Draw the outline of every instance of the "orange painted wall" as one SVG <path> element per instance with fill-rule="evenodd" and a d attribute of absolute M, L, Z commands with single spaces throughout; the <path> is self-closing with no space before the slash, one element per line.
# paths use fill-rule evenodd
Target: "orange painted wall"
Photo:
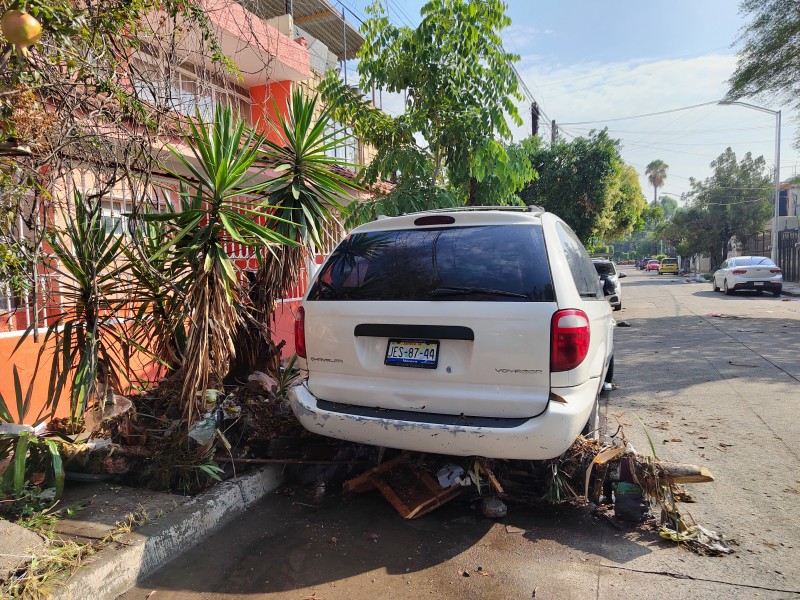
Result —
<path fill-rule="evenodd" d="M 251 110 L 252 122 L 255 130 L 266 135 L 269 140 L 275 142 L 279 142 L 283 139 L 276 132 L 272 124 L 277 126 L 279 122 L 276 114 L 275 106 L 284 117 L 288 117 L 287 102 L 291 99 L 292 81 L 285 81 L 256 86 L 250 89 L 252 103 Z"/>
<path fill-rule="evenodd" d="M 32 334 L 14 351 L 22 335 L 0 336 L 0 393 L 4 398 L 13 418 L 17 419 L 13 369 L 16 364 L 19 375 L 23 395 L 27 392 L 29 384 L 36 372 L 37 359 L 42 346 L 43 333 L 40 337 L 40 342 L 36 344 Z M 52 362 L 52 340 L 45 348 L 40 361 L 40 365 L 35 378 L 31 404 L 24 422 L 31 423 L 35 421 L 45 406 Z M 131 388 L 146 382 L 154 383 L 161 375 L 160 370 L 142 353 L 132 349 L 129 366 L 133 378 L 140 380 L 129 383 Z M 55 416 L 60 417 L 69 416 L 69 396 L 64 392 L 59 402 Z M 125 375 L 121 375 L 122 383 L 126 385 Z"/>
<path fill-rule="evenodd" d="M 13 367 L 17 365 L 23 396 L 27 391 L 29 383 L 33 377 L 41 344 L 34 343 L 32 335 L 27 338 L 15 353 L 14 350 L 20 339 L 18 335 L 0 337 L 0 392 L 3 396 L 13 418 L 17 419 L 13 372 Z M 46 402 L 48 381 L 50 373 L 52 351 L 45 353 L 42 358 L 39 374 L 35 381 L 34 390 L 30 409 L 25 421 L 31 423 L 36 419 Z M 61 417 L 69 415 L 68 400 L 60 404 L 57 416 Z"/>

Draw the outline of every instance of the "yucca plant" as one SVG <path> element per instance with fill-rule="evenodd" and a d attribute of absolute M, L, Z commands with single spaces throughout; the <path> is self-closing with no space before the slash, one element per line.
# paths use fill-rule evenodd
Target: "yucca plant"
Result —
<path fill-rule="evenodd" d="M 255 204 L 244 196 L 260 193 L 267 185 L 262 168 L 254 166 L 265 138 L 246 128 L 244 121 L 227 106 L 217 108 L 211 123 L 205 123 L 199 113 L 188 121 L 188 130 L 184 132 L 184 140 L 191 150 L 192 158 L 185 156 L 176 147 L 169 147 L 182 168 L 171 172 L 180 182 L 179 194 L 183 210 L 170 214 L 146 214 L 141 217 L 145 222 L 161 221 L 174 224 L 174 235 L 150 259 L 157 260 L 169 252 L 187 265 L 188 272 L 181 300 L 183 311 L 177 313 L 179 319 L 186 319 L 188 330 L 182 364 L 176 375 L 181 381 L 180 401 L 187 421 L 190 425 L 198 415 L 206 390 L 220 385 L 236 352 L 234 336 L 242 317 L 240 310 L 240 285 L 236 269 L 225 247 L 230 242 L 263 248 L 297 242 L 258 221 L 275 221 L 266 202 Z"/>
<path fill-rule="evenodd" d="M 74 214 L 64 214 L 64 228 L 54 228 L 46 237 L 56 259 L 50 268 L 59 274 L 60 313 L 49 316 L 50 324 L 43 338 L 39 358 L 52 352 L 52 363 L 46 404 L 54 413 L 64 390 L 68 390 L 71 424 L 79 423 L 88 405 L 99 399 L 104 400 L 120 389 L 120 375 L 128 371 L 130 346 L 124 330 L 118 326 L 118 312 L 125 302 L 126 284 L 120 276 L 125 267 L 124 262 L 119 260 L 122 236 L 103 222 L 99 198 L 89 198 L 77 190 L 74 195 Z M 33 330 L 33 325 L 21 335 L 17 349 Z"/>
<path fill-rule="evenodd" d="M 12 418 L 5 398 L 0 393 L 0 463 L 9 460 L 8 465 L 0 480 L 0 496 L 23 497 L 33 472 L 48 472 L 56 491 L 56 498 L 60 498 L 63 492 L 65 476 L 58 444 L 55 440 L 38 437 L 32 429 L 43 421 L 43 414 L 38 415 L 31 426 L 24 426 L 30 408 L 34 382 L 34 378 L 29 382 L 27 390 L 23 393 L 17 366 L 13 366 L 13 375 L 17 420 Z M 2 427 L 5 425 L 18 425 L 19 427 Z"/>
<path fill-rule="evenodd" d="M 296 285 L 307 251 L 321 249 L 323 230 L 336 221 L 335 213 L 343 209 L 342 202 L 351 198 L 345 188 L 354 184 L 331 168 L 352 166 L 328 154 L 347 139 L 329 128 L 332 120 L 328 108 L 318 112 L 318 96 L 309 97 L 295 89 L 287 106 L 288 118 L 274 107 L 278 122 L 275 126 L 279 141 L 265 139 L 261 161 L 277 173 L 262 192 L 274 210 L 275 220 L 270 223 L 275 232 L 291 240 L 294 244 L 276 248 L 264 256 L 249 294 L 253 313 L 260 326 L 244 328 L 239 337 L 239 345 L 246 354 L 250 369 L 263 367 L 262 350 L 271 346 L 270 325 L 278 300 Z"/>
<path fill-rule="evenodd" d="M 139 219 L 137 215 L 131 215 L 131 222 L 135 224 L 133 232 L 135 245 L 123 245 L 121 249 L 128 261 L 128 272 L 132 285 L 131 304 L 135 315 L 129 337 L 150 350 L 155 361 L 170 375 L 180 367 L 186 344 L 186 327 L 180 301 L 182 290 L 186 287 L 189 267 L 180 251 L 161 253 L 165 240 L 172 239 L 176 233 L 175 222 Z M 171 203 L 167 200 L 163 214 L 175 216 Z M 142 215 L 155 214 L 152 210 L 146 210 Z"/>

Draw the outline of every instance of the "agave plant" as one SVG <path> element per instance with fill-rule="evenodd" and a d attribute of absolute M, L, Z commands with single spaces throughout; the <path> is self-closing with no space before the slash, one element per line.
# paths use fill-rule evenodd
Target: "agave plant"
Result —
<path fill-rule="evenodd" d="M 141 215 L 144 222 L 163 221 L 174 225 L 174 234 L 150 259 L 157 260 L 169 252 L 189 266 L 181 303 L 183 310 L 177 317 L 187 322 L 186 346 L 181 367 L 175 375 L 181 379 L 180 399 L 186 420 L 191 424 L 198 414 L 207 389 L 220 385 L 236 352 L 234 336 L 241 319 L 239 276 L 225 246 L 231 242 L 262 248 L 297 243 L 280 232 L 263 224 L 277 220 L 266 202 L 254 204 L 244 196 L 260 193 L 268 184 L 263 177 L 263 169 L 255 167 L 264 138 L 245 127 L 244 121 L 228 107 L 218 107 L 210 124 L 204 122 L 199 113 L 189 121 L 184 137 L 193 157 L 187 157 L 174 147 L 169 147 L 182 168 L 171 172 L 180 182 L 179 194 L 183 210 L 174 213 Z"/>
<path fill-rule="evenodd" d="M 318 96 L 309 97 L 295 89 L 287 106 L 288 118 L 274 108 L 279 121 L 275 127 L 280 141 L 264 140 L 264 150 L 260 160 L 277 173 L 262 192 L 274 208 L 274 220 L 269 224 L 276 233 L 291 240 L 294 244 L 275 248 L 264 256 L 250 291 L 253 313 L 259 324 L 256 336 L 252 327 L 242 330 L 238 343 L 245 354 L 250 369 L 263 367 L 263 349 L 270 347 L 270 322 L 278 300 L 296 285 L 308 250 L 321 248 L 323 230 L 336 221 L 335 213 L 343 210 L 342 201 L 351 198 L 345 189 L 353 183 L 333 170 L 335 166 L 352 166 L 328 154 L 347 139 L 330 129 L 331 117 L 328 108 L 318 111 Z"/>

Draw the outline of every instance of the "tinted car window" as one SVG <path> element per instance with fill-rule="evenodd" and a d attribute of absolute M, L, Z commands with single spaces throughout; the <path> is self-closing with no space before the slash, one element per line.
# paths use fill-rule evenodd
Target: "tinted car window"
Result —
<path fill-rule="evenodd" d="M 678 263 L 677 259 L 664 259 L 661 264 L 666 265 L 677 265 Z"/>
<path fill-rule="evenodd" d="M 353 234 L 343 241 L 332 254 L 309 292 L 308 300 L 449 301 L 530 301 L 537 302 L 554 301 L 554 293 L 541 226 L 500 225 L 493 226 L 417 229 Z"/>
<path fill-rule="evenodd" d="M 586 249 L 569 227 L 560 222 L 556 224 L 556 229 L 564 250 L 569 267 L 578 292 L 583 298 L 590 298 L 603 299 L 603 294 L 598 274 Z"/>
<path fill-rule="evenodd" d="M 762 257 L 745 257 L 741 258 L 735 258 L 735 266 L 775 266 L 773 262 L 770 258 Z"/>
<path fill-rule="evenodd" d="M 596 270 L 599 275 L 616 275 L 616 270 L 613 263 L 609 262 L 605 262 L 595 261 L 594 264 Z"/>

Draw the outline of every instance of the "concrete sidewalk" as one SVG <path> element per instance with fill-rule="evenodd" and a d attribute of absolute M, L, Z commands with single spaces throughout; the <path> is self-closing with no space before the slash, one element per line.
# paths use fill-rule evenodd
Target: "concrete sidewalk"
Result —
<path fill-rule="evenodd" d="M 206 492 L 194 497 L 188 497 L 110 484 L 79 484 L 70 486 L 60 504 L 64 509 L 72 507 L 71 517 L 62 519 L 55 525 L 54 534 L 59 538 L 85 544 L 104 540 L 102 549 L 90 557 L 68 580 L 55 582 L 47 591 L 52 600 L 113 600 L 220 528 L 276 489 L 282 482 L 282 467 L 271 466 L 216 485 Z M 0 552 L 20 552 L 18 548 L 4 549 L 0 539 Z"/>
<path fill-rule="evenodd" d="M 785 295 L 795 297 L 800 297 L 800 283 L 792 282 L 784 282 L 782 292 Z"/>

